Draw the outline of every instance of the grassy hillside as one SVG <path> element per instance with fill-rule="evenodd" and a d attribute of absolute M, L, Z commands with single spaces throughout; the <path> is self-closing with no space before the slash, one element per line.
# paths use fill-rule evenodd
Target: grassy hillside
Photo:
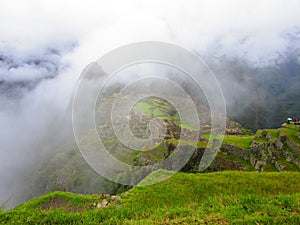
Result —
<path fill-rule="evenodd" d="M 225 135 L 221 149 L 211 166 L 207 169 L 214 171 L 227 170 L 244 170 L 249 171 L 253 170 L 262 171 L 300 171 L 300 126 L 292 124 L 283 124 L 281 128 L 277 129 L 269 129 L 259 130 L 253 135 L 246 134 L 240 135 Z M 211 138 L 219 139 L 219 136 L 211 137 L 210 134 L 204 134 L 203 136 L 208 139 Z M 199 162 L 194 163 L 195 165 Z"/>
<path fill-rule="evenodd" d="M 55 192 L 32 200 L 9 211 L 0 213 L 0 224 L 300 224 L 300 173 L 287 172 L 283 173 L 232 172 L 215 172 L 217 173 L 194 174 L 178 173 L 169 179 L 151 186 L 137 186 L 123 195 L 121 200 L 115 201 L 116 197 L 96 195 L 82 195 L 60 192 Z M 153 179 L 166 171 L 162 171 L 145 179 Z M 108 206 L 102 207 L 104 201 L 104 205 L 111 202 Z"/>
<path fill-rule="evenodd" d="M 144 146 L 144 151 L 137 151 L 126 148 L 118 139 L 115 135 L 113 129 L 106 124 L 99 125 L 99 132 L 103 138 L 102 140 L 106 148 L 113 156 L 126 163 L 136 165 L 146 165 L 162 161 L 166 158 L 170 156 L 178 144 L 180 138 L 184 147 L 197 146 L 193 155 L 182 171 L 187 172 L 199 172 L 199 164 L 208 142 L 209 138 L 221 138 L 217 136 L 211 137 L 209 133 L 211 128 L 209 124 L 203 125 L 198 142 L 194 140 L 194 135 L 200 135 L 191 125 L 180 124 L 178 120 L 178 115 L 174 110 L 170 104 L 158 98 L 149 98 L 137 103 L 133 109 L 129 117 L 123 118 L 125 122 L 129 121 L 132 131 L 137 138 L 146 138 L 148 134 L 148 122 L 155 116 L 161 118 L 167 129 L 165 138 L 148 146 Z M 237 123 L 227 120 L 227 127 L 221 150 L 207 171 L 239 170 L 244 171 L 300 171 L 300 126 L 289 124 L 285 124 L 281 129 L 272 129 L 258 130 L 256 134 L 251 134 Z M 22 200 L 27 200 L 46 193 L 56 191 L 63 191 L 90 194 L 102 192 L 114 194 L 130 188 L 115 184 L 106 180 L 93 171 L 85 161 L 74 143 L 53 152 L 54 155 L 42 161 L 38 171 L 31 178 L 30 184 L 31 188 Z M 87 134 L 86 146 L 92 150 L 98 143 L 98 139 L 96 135 Z M 187 136 L 181 139 L 181 131 Z M 159 123 L 155 125 L 159 128 Z M 126 176 L 125 174 L 119 177 Z"/>
<path fill-rule="evenodd" d="M 146 208 L 128 197 L 133 193 L 138 197 L 144 188 L 133 188 L 121 201 L 121 207 L 117 210 L 111 206 L 100 212 L 97 207 L 101 200 L 98 195 L 74 195 L 57 192 L 38 199 L 1 215 L 2 221 L 17 222 L 16 214 L 22 221 L 26 221 L 51 220 L 69 218 L 71 222 L 83 219 L 87 223 L 92 223 L 93 219 L 108 222 L 110 215 L 114 215 L 115 222 L 127 221 L 142 219 L 141 223 L 150 223 L 154 221 L 158 223 L 179 222 L 192 223 L 182 215 L 187 215 L 197 222 L 224 223 L 246 219 L 269 220 L 273 219 L 272 210 L 268 211 L 267 206 L 274 207 L 276 214 L 276 221 L 281 221 L 285 215 L 294 219 L 294 211 L 287 211 L 284 207 L 280 209 L 282 201 L 291 201 L 298 204 L 299 196 L 295 196 L 295 184 L 300 191 L 298 180 L 299 175 L 292 173 L 276 174 L 270 173 L 262 175 L 255 173 L 223 173 L 199 174 L 199 165 L 206 147 L 210 138 L 220 139 L 220 136 L 213 136 L 204 132 L 209 132 L 211 128 L 207 123 L 200 132 L 189 125 L 180 123 L 178 116 L 171 105 L 157 98 L 149 98 L 138 103 L 128 117 L 121 118 L 123 122 L 128 122 L 135 136 L 139 138 L 146 138 L 149 132 L 148 124 L 154 116 L 159 117 L 166 128 L 166 135 L 163 139 L 143 147 L 144 152 L 127 149 L 117 138 L 112 129 L 106 123 L 99 125 L 99 133 L 107 150 L 114 156 L 124 162 L 135 165 L 148 165 L 162 161 L 171 155 L 181 139 L 182 151 L 191 146 L 196 148 L 188 163 L 181 170 L 182 172 L 197 173 L 198 175 L 185 174 L 177 175 L 172 179 L 156 186 L 159 195 L 169 196 L 167 200 L 162 197 L 155 197 L 156 193 L 140 198 L 143 203 L 149 196 L 159 203 L 153 207 L 148 203 L 150 208 Z M 279 129 L 269 129 L 259 130 L 254 134 L 250 133 L 237 123 L 227 120 L 227 127 L 222 146 L 215 159 L 205 172 L 210 172 L 236 170 L 240 171 L 283 172 L 300 171 L 300 127 L 292 124 L 285 124 Z M 52 156 L 42 161 L 38 170 L 28 180 L 30 188 L 22 192 L 23 197 L 20 202 L 54 191 L 60 191 L 87 194 L 98 193 L 107 193 L 114 194 L 124 192 L 132 187 L 111 182 L 95 173 L 85 161 L 74 143 L 53 152 Z M 98 136 L 88 133 L 85 138 L 87 148 L 92 149 L 98 144 Z M 200 198 L 198 194 L 204 195 L 204 188 L 209 184 L 208 200 L 196 202 L 188 195 L 192 192 L 196 199 Z M 119 179 L 143 179 L 142 173 L 140 177 L 125 173 L 119 175 Z M 54 206 L 54 209 L 40 207 L 41 200 L 49 206 Z M 178 160 L 174 160 L 168 168 L 176 168 Z M 219 186 L 217 198 L 214 192 L 214 185 Z M 244 195 L 250 200 L 240 205 Z M 153 128 L 160 128 L 161 124 L 153 122 Z M 288 197 L 276 195 L 278 194 L 292 194 Z M 197 185 L 200 193 L 193 193 Z M 247 207 L 255 208 L 251 212 L 247 212 Z M 190 177 L 201 183 L 192 183 Z M 57 205 L 61 208 L 57 214 L 55 209 Z M 176 203 L 177 195 L 183 198 Z M 150 187 L 145 187 L 146 193 L 150 192 Z M 260 187 L 267 191 L 260 194 Z M 123 203 L 131 201 L 130 207 Z M 277 185 L 285 185 L 283 190 Z M 61 216 L 61 210 L 67 214 Z M 169 214 L 178 216 L 169 218 Z M 230 217 L 231 210 L 235 217 Z M 238 189 L 239 193 L 231 192 Z M 214 221 L 215 217 L 222 219 Z M 209 201 L 214 204 L 209 206 Z M 248 215 L 244 219 L 243 214 Z M 108 197 L 107 201 L 112 200 Z"/>

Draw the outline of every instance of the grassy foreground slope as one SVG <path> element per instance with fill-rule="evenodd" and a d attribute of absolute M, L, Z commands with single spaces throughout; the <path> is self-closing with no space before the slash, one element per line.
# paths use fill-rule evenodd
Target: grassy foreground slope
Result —
<path fill-rule="evenodd" d="M 110 201 L 109 197 L 102 197 L 98 195 L 82 195 L 60 192 L 56 192 L 34 199 L 11 210 L 0 213 L 0 224 L 300 224 L 300 173 L 288 172 L 282 173 L 234 172 L 218 172 L 214 173 L 191 174 L 179 173 L 164 181 L 150 186 L 136 186 L 112 204 L 105 208 L 96 206 L 106 201 Z M 159 176 L 158 172 L 151 176 Z M 164 170 L 159 173 L 166 173 Z"/>

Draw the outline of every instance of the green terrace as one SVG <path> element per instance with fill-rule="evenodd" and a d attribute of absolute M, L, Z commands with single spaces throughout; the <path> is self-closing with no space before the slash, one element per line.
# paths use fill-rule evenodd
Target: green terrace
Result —
<path fill-rule="evenodd" d="M 0 212 L 0 224 L 291 224 L 300 224 L 300 173 L 268 173 L 246 172 L 217 172 L 215 173 L 194 174 L 178 173 L 165 181 L 149 186 L 140 185 L 121 195 L 121 199 L 113 196 L 97 194 L 87 195 L 59 192 L 51 193 L 31 200 L 11 210 Z M 144 182 L 161 178 L 171 174 L 167 171 L 158 171 L 146 178 Z"/>

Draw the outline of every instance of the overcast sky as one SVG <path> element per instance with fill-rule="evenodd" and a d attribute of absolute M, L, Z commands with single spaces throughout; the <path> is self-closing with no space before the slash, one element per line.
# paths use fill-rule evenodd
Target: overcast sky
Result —
<path fill-rule="evenodd" d="M 39 0 L 0 0 L 0 80 L 26 80 L 58 76 L 52 85 L 56 93 L 52 95 L 51 101 L 62 101 L 61 92 L 70 93 L 79 75 L 86 65 L 113 49 L 125 44 L 139 41 L 152 40 L 170 42 L 203 54 L 237 56 L 259 65 L 266 63 L 291 49 L 299 48 L 300 42 L 300 0 L 250 0 L 246 1 L 240 0 L 211 0 L 203 1 L 199 0 L 145 1 L 107 1 L 99 0 L 95 1 Z M 43 62 L 37 64 L 35 60 L 42 60 Z M 42 88 L 47 90 L 48 86 Z"/>
<path fill-rule="evenodd" d="M 181 1 L 177 0 L 167 1 L 98 1 L 34 0 L 21 1 L 13 0 L 0 0 L 0 51 L 5 53 L 11 49 L 19 54 L 32 54 L 46 47 L 62 48 L 65 44 L 70 42 L 78 44 L 77 50 L 66 58 L 73 63 L 80 66 L 84 65 L 89 61 L 99 58 L 104 53 L 121 45 L 137 41 L 150 40 L 168 41 L 198 51 L 204 51 L 211 47 L 215 47 L 228 54 L 236 54 L 247 57 L 252 60 L 259 60 L 266 57 L 271 58 L 276 51 L 282 52 L 289 44 L 285 37 L 288 33 L 300 37 L 300 0 L 247 0 L 205 1 L 197 0 L 193 1 L 187 0 Z"/>

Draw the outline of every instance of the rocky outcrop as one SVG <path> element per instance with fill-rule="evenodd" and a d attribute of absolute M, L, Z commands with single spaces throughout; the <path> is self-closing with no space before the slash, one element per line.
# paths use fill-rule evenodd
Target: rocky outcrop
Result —
<path fill-rule="evenodd" d="M 263 167 L 269 164 L 274 164 L 278 171 L 285 171 L 288 169 L 284 162 L 288 163 L 292 163 L 292 164 L 300 169 L 299 156 L 298 154 L 299 152 L 297 145 L 290 141 L 286 135 L 280 135 L 278 139 L 272 138 L 271 134 L 267 130 L 263 130 L 260 134 L 255 137 L 253 141 L 250 150 L 251 154 L 250 163 L 254 166 L 256 170 L 261 171 Z"/>
<path fill-rule="evenodd" d="M 286 142 L 289 148 L 296 153 L 300 154 L 300 150 L 298 146 L 294 143 L 288 139 L 287 138 Z"/>
<path fill-rule="evenodd" d="M 95 207 L 99 209 L 102 208 L 106 208 L 110 205 L 114 204 L 116 201 L 121 200 L 121 197 L 119 196 L 106 194 L 102 193 L 100 196 L 100 198 L 99 202 L 96 202 L 92 205 Z"/>
<path fill-rule="evenodd" d="M 284 154 L 283 154 L 286 160 L 287 161 L 292 163 L 296 165 L 300 168 L 300 161 L 298 157 L 294 154 L 290 152 L 286 151 L 285 150 Z"/>
<path fill-rule="evenodd" d="M 222 157 L 216 157 L 212 164 L 211 163 L 210 169 L 213 170 L 247 170 L 244 164 L 240 163 L 236 161 L 232 160 Z"/>
<path fill-rule="evenodd" d="M 249 150 L 243 148 L 228 144 L 224 143 L 222 143 L 221 150 L 221 152 L 231 155 L 232 155 L 238 158 L 249 161 L 250 159 L 251 154 L 250 154 Z"/>
<path fill-rule="evenodd" d="M 285 171 L 285 166 L 276 161 L 275 164 L 276 167 L 279 172 L 281 172 Z"/>

